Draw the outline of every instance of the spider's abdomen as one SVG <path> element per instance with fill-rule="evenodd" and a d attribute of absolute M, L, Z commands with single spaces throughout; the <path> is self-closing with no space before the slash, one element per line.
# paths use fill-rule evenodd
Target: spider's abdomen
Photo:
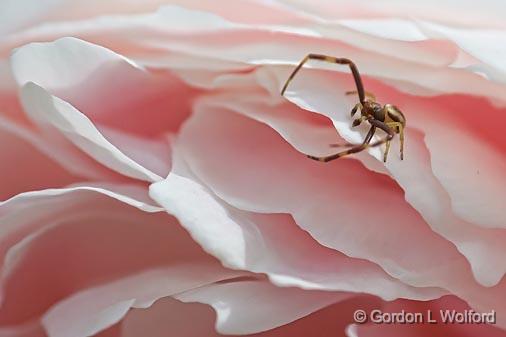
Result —
<path fill-rule="evenodd" d="M 388 117 L 389 120 L 395 122 L 399 122 L 403 125 L 405 125 L 406 121 L 405 117 L 401 111 L 395 106 L 390 104 L 386 104 L 385 107 Z"/>
<path fill-rule="evenodd" d="M 385 111 L 382 107 L 378 105 L 373 107 L 373 113 L 374 119 L 378 120 L 379 121 L 384 122 L 385 120 Z"/>

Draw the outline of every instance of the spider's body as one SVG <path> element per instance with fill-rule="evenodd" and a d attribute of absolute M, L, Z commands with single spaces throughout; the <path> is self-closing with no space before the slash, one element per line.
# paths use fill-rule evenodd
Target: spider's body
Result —
<path fill-rule="evenodd" d="M 330 156 L 318 157 L 307 155 L 311 159 L 326 162 L 354 153 L 360 152 L 368 148 L 380 145 L 386 142 L 386 147 L 383 160 L 386 162 L 391 140 L 395 134 L 400 134 L 400 151 L 401 159 L 403 159 L 404 129 L 406 123 L 406 119 L 402 112 L 395 106 L 391 104 L 386 104 L 383 106 L 377 102 L 374 95 L 365 91 L 362 82 L 360 75 L 356 66 L 351 60 L 343 58 L 337 58 L 329 56 L 316 54 L 309 54 L 302 60 L 292 73 L 286 82 L 281 92 L 282 96 L 288 85 L 304 63 L 311 59 L 340 64 L 345 64 L 349 66 L 352 72 L 356 85 L 357 91 L 346 92 L 347 95 L 352 94 L 358 94 L 359 101 L 351 111 L 352 118 L 359 110 L 361 116 L 353 121 L 352 127 L 360 125 L 363 121 L 367 121 L 371 126 L 362 144 L 357 145 L 349 149 Z M 386 137 L 373 143 L 370 143 L 377 127 L 388 133 Z"/>
<path fill-rule="evenodd" d="M 363 104 L 360 103 L 356 105 L 356 110 L 355 107 L 352 111 L 352 118 L 356 111 L 360 109 L 362 116 L 367 117 L 371 117 L 379 121 L 386 123 L 390 123 L 395 122 L 400 123 L 405 127 L 406 121 L 404 114 L 395 106 L 390 104 L 386 104 L 382 106 L 378 103 L 372 100 L 366 99 Z"/>

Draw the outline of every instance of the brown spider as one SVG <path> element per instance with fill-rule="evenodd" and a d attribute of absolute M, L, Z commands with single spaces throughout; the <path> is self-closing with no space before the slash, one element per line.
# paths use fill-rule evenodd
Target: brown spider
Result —
<path fill-rule="evenodd" d="M 308 158 L 319 161 L 326 162 L 351 154 L 362 151 L 370 147 L 374 147 L 386 143 L 386 147 L 383 159 L 386 162 L 390 146 L 390 143 L 396 132 L 400 135 L 400 158 L 403 159 L 404 134 L 404 129 L 406 122 L 405 116 L 396 106 L 389 104 L 382 106 L 377 102 L 374 95 L 364 91 L 363 84 L 358 70 L 356 66 L 351 60 L 344 58 L 339 58 L 317 54 L 308 54 L 299 64 L 290 75 L 283 87 L 281 94 L 283 96 L 288 85 L 306 62 L 311 59 L 332 63 L 348 65 L 352 72 L 357 89 L 357 91 L 346 92 L 346 95 L 354 94 L 358 94 L 360 102 L 355 105 L 351 112 L 352 118 L 359 109 L 362 116 L 354 120 L 352 126 L 355 127 L 359 125 L 364 121 L 370 122 L 371 126 L 362 144 L 354 146 L 347 150 L 331 155 L 323 157 L 318 157 L 307 155 Z M 370 143 L 377 128 L 381 129 L 388 134 L 383 138 L 375 142 Z"/>

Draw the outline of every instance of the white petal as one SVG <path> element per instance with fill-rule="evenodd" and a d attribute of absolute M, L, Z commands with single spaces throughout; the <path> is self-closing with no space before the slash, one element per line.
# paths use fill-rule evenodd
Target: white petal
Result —
<path fill-rule="evenodd" d="M 298 225 L 307 231 L 321 244 L 340 251 L 349 256 L 363 258 L 378 264 L 389 274 L 410 285 L 441 287 L 467 300 L 473 307 L 482 309 L 500 306 L 495 299 L 501 288 L 485 288 L 478 285 L 474 279 L 467 260 L 457 251 L 454 245 L 433 231 L 419 214 L 405 200 L 404 192 L 388 177 L 370 172 L 351 159 L 325 164 L 310 161 L 289 146 L 270 128 L 230 112 L 216 109 L 197 112 L 187 123 L 181 132 L 180 147 L 191 171 L 217 195 L 234 206 L 245 210 L 270 213 L 289 213 L 293 215 Z M 431 202 L 426 205 L 438 220 L 451 219 L 438 202 L 424 197 L 423 191 L 431 190 L 431 186 L 423 184 L 417 189 L 410 189 L 420 197 L 419 208 L 422 202 Z M 418 160 L 417 150 L 409 145 L 412 152 L 412 165 L 419 165 L 408 170 L 399 170 L 406 179 L 412 179 L 412 173 L 425 170 Z M 437 222 L 447 230 L 456 228 L 453 222 L 445 225 Z M 414 143 L 420 141 L 415 133 L 409 135 Z M 397 160 L 399 167 L 409 162 Z M 494 245 L 489 252 L 499 248 Z"/>
<path fill-rule="evenodd" d="M 102 136 L 89 119 L 68 103 L 47 93 L 44 89 L 37 85 L 31 82 L 24 85 L 21 91 L 21 96 L 25 109 L 33 118 L 46 127 L 51 126 L 63 134 L 72 143 L 104 165 L 127 176 L 148 181 L 155 181 L 161 179 L 159 176 L 148 170 L 125 155 L 115 146 Z"/>
<path fill-rule="evenodd" d="M 78 312 L 72 319 L 60 320 L 62 315 L 56 313 L 51 322 L 70 333 L 79 333 L 77 327 L 88 327 L 89 318 L 98 312 L 97 319 L 101 329 L 113 322 L 109 314 L 114 313 L 113 318 L 119 319 L 125 307 L 116 305 L 135 297 L 135 307 L 146 307 L 158 298 L 229 277 L 235 277 L 238 273 L 225 270 L 217 260 L 206 254 L 188 235 L 175 219 L 138 200 L 111 192 L 102 193 L 96 188 L 75 187 L 67 190 L 36 192 L 11 199 L 0 207 L 1 222 L 8 224 L 1 234 L 0 251 L 4 261 L 1 283 L 2 289 L 2 305 L 0 312 L 5 322 L 14 324 L 38 318 L 51 306 L 70 296 L 69 306 L 62 310 L 67 313 Z M 132 192 L 134 186 L 115 188 L 134 196 L 142 195 L 142 192 Z M 95 289 L 91 298 L 77 294 L 87 288 Z M 28 273 L 37 274 L 37 283 L 24 276 Z M 142 272 L 151 269 L 156 271 L 146 274 Z M 88 310 L 85 315 L 78 314 Z M 135 278 L 142 274 L 144 278 Z M 76 299 L 71 301 L 75 293 Z"/>
<path fill-rule="evenodd" d="M 146 49 L 151 53 L 153 49 L 158 51 L 160 60 L 169 51 L 230 62 L 232 67 L 236 67 L 238 62 L 257 64 L 295 64 L 309 52 L 322 53 L 331 55 L 335 54 L 335 50 L 340 50 L 340 54 L 352 59 L 360 65 L 362 73 L 369 75 L 387 79 L 401 90 L 432 95 L 438 92 L 449 92 L 478 93 L 499 99 L 505 95 L 503 86 L 486 81 L 481 75 L 474 74 L 470 68 L 454 69 L 445 66 L 452 64 L 460 54 L 457 46 L 452 40 L 430 39 L 415 43 L 383 38 L 357 32 L 345 26 L 333 23 L 329 23 L 313 18 L 311 24 L 305 24 L 302 30 L 299 25 L 260 24 L 244 24 L 197 10 L 189 10 L 174 6 L 167 6 L 152 16 L 128 17 L 107 17 L 99 21 L 90 21 L 46 27 L 47 31 L 39 29 L 25 35 L 27 42 L 36 39 L 50 39 L 60 36 L 71 35 L 112 47 L 122 46 L 127 54 L 132 47 Z M 200 22 L 210 28 L 204 33 L 199 25 L 174 26 L 171 22 L 178 22 L 180 17 L 184 17 L 186 22 Z M 117 32 L 114 36 L 108 39 L 96 39 L 101 29 L 113 30 Z M 132 25 L 143 34 L 143 40 L 129 38 Z M 462 78 L 477 84 L 473 89 L 462 84 Z M 193 33 L 194 39 L 184 39 L 185 34 Z M 160 30 L 171 34 L 170 36 L 160 35 Z M 225 30 L 228 38 L 224 40 L 222 35 Z M 375 53 L 371 63 L 371 52 Z M 24 38 L 20 36 L 13 41 Z M 405 82 L 412 83 L 408 87 Z"/>
<path fill-rule="evenodd" d="M 90 336 L 111 326 L 121 320 L 130 308 L 147 308 L 160 298 L 181 292 L 234 276 L 234 272 L 229 272 L 216 266 L 206 265 L 186 265 L 182 263 L 181 265 L 163 269 L 145 271 L 113 282 L 79 292 L 58 303 L 46 312 L 41 321 L 51 337 L 83 337 Z"/>
<path fill-rule="evenodd" d="M 367 0 L 359 0 L 351 2 L 344 0 L 322 0 L 315 3 L 308 3 L 302 0 L 277 0 L 277 2 L 283 3 L 292 10 L 318 18 L 320 20 L 333 22 L 334 20 L 345 19 L 350 17 L 363 19 L 378 18 L 414 18 L 447 23 L 452 25 L 473 27 L 488 26 L 504 27 L 504 21 L 501 15 L 506 8 L 504 2 L 495 0 L 485 0 L 481 3 L 481 9 L 478 13 L 476 10 L 476 4 L 473 0 L 451 1 L 447 1 L 429 0 L 421 2 L 407 2 L 396 0 L 387 0 L 380 2 L 371 2 Z M 459 16 L 454 14 L 458 12 Z"/>
<path fill-rule="evenodd" d="M 201 243 L 205 250 L 219 258 L 226 266 L 235 268 L 245 269 L 246 253 L 246 243 L 245 236 L 250 235 L 244 232 L 243 228 L 235 222 L 224 207 L 206 191 L 204 187 L 190 179 L 172 173 L 164 180 L 150 186 L 150 196 L 164 207 L 169 214 L 173 214 L 187 229 L 198 225 L 198 230 L 192 230 L 191 233 L 196 240 Z M 215 242 L 213 238 L 220 238 L 220 242 Z"/>
<path fill-rule="evenodd" d="M 483 108 L 498 122 L 503 119 L 501 110 L 472 97 L 460 97 L 456 100 L 464 102 L 461 106 L 448 103 L 451 97 L 435 98 L 417 98 L 403 94 L 377 82 L 368 88 L 385 99 L 380 101 L 393 103 L 402 108 L 407 117 L 405 160 L 401 161 L 398 156 L 391 152 L 386 167 L 391 175 L 406 192 L 406 199 L 424 218 L 434 231 L 454 243 L 471 264 L 476 279 L 484 285 L 491 286 L 500 281 L 506 270 L 504 259 L 506 252 L 503 244 L 506 232 L 476 228 L 475 224 L 483 227 L 496 228 L 505 226 L 501 203 L 505 192 L 501 188 L 505 163 L 499 153 L 503 143 L 501 131 L 483 132 L 495 128 L 486 121 L 474 122 L 475 109 Z M 340 135 L 348 141 L 356 143 L 363 139 L 367 129 L 357 130 L 350 128 L 351 120 L 347 112 L 351 110 L 353 102 L 326 88 L 332 87 L 339 92 L 346 92 L 346 77 L 333 76 L 332 80 L 325 72 L 307 72 L 304 78 L 313 84 L 305 87 L 303 81 L 293 83 L 286 95 L 289 100 L 302 107 L 332 118 Z M 455 144 L 474 150 L 474 156 L 469 156 L 467 151 L 455 151 Z M 368 152 L 381 160 L 379 148 Z M 484 192 L 480 202 L 476 200 L 476 189 Z M 392 145 L 392 149 L 399 149 L 397 138 Z"/>
<path fill-rule="evenodd" d="M 137 67 L 134 63 L 126 58 L 107 49 L 73 38 L 63 38 L 51 43 L 32 43 L 15 50 L 11 57 L 11 65 L 14 76 L 19 86 L 21 87 L 29 82 L 33 82 L 49 90 L 57 90 L 63 88 L 67 88 L 81 84 L 89 75 L 101 70 L 100 67 L 118 67 L 123 69 L 117 72 L 127 72 L 133 67 Z"/>
<path fill-rule="evenodd" d="M 506 84 L 506 66 L 503 61 L 506 56 L 506 34 L 504 30 L 480 29 L 472 29 L 454 28 L 434 23 L 426 22 L 420 22 L 420 25 L 430 34 L 436 35 L 440 37 L 443 37 L 455 42 L 461 49 L 490 67 L 493 72 L 493 80 L 498 80 Z"/>
<path fill-rule="evenodd" d="M 170 214 L 174 214 L 206 251 L 220 259 L 226 266 L 236 269 L 245 269 L 260 273 L 266 273 L 274 284 L 285 286 L 296 286 L 308 289 L 340 290 L 355 292 L 365 292 L 377 295 L 390 300 L 398 297 L 421 298 L 433 298 L 441 296 L 444 292 L 438 289 L 411 288 L 391 278 L 375 265 L 363 261 L 352 259 L 322 247 L 317 244 L 297 228 L 290 217 L 273 215 L 260 215 L 236 210 L 213 197 L 205 188 L 190 179 L 171 173 L 165 181 L 153 184 L 150 189 L 152 197 L 162 204 Z M 290 236 L 290 241 L 279 246 L 279 239 Z M 184 208 L 191 199 L 193 212 Z M 313 266 L 318 260 L 318 267 Z"/>
<path fill-rule="evenodd" d="M 180 294 L 174 297 L 184 302 L 195 302 L 207 303 L 215 309 L 217 316 L 216 328 L 219 333 L 226 334 L 251 334 L 271 329 L 294 321 L 328 305 L 350 298 L 350 294 L 330 292 L 307 291 L 295 288 L 278 288 L 266 282 L 258 281 L 243 281 L 230 283 L 216 284 Z"/>

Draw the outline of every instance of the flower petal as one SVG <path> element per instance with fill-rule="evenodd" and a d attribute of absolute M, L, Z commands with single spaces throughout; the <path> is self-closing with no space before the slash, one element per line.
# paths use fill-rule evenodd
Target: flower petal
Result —
<path fill-rule="evenodd" d="M 41 321 L 51 337 L 83 337 L 90 336 L 111 326 L 118 322 L 123 318 L 130 308 L 148 308 L 158 299 L 191 289 L 201 287 L 207 284 L 235 276 L 238 272 L 228 271 L 216 265 L 195 264 L 191 265 L 182 263 L 169 268 L 149 270 L 106 284 L 79 292 L 59 302 L 47 311 Z"/>
<path fill-rule="evenodd" d="M 60 132 L 70 141 L 75 145 L 104 165 L 125 175 L 134 178 L 147 181 L 155 181 L 161 179 L 158 175 L 150 171 L 128 157 L 115 146 L 105 139 L 88 118 L 68 103 L 48 93 L 41 87 L 29 81 L 21 90 L 21 95 L 24 107 L 27 112 L 40 123 L 47 128 L 49 127 L 54 128 Z"/>
<path fill-rule="evenodd" d="M 2 160 L 2 164 L 0 167 L 0 175 L 2 178 L 2 188 L 0 192 L 0 200 L 4 200 L 19 193 L 41 188 L 56 187 L 60 187 L 76 181 L 79 179 L 60 166 L 40 149 L 38 145 L 42 145 L 41 139 L 29 131 L 24 129 L 9 121 L 0 117 L 0 153 Z"/>
<path fill-rule="evenodd" d="M 145 269 L 198 264 L 223 269 L 217 261 L 203 252 L 189 237 L 174 218 L 160 212 L 158 208 L 113 192 L 105 192 L 108 196 L 96 188 L 77 187 L 67 190 L 52 190 L 21 195 L 6 202 L 1 206 L 2 222 L 10 225 L 4 229 L 0 248 L 5 255 L 2 276 L 3 298 L 0 317 L 1 325 L 19 324 L 38 317 L 53 304 L 85 288 L 137 273 Z M 25 212 L 28 206 L 32 212 Z M 32 282 L 34 276 L 38 282 Z"/>
<path fill-rule="evenodd" d="M 192 173 L 219 197 L 235 207 L 250 211 L 270 213 L 291 213 L 300 227 L 306 230 L 322 245 L 335 249 L 355 258 L 363 258 L 378 264 L 389 274 L 405 283 L 416 286 L 434 286 L 443 288 L 467 300 L 475 309 L 482 310 L 499 307 L 496 298 L 506 284 L 502 281 L 498 287 L 489 289 L 479 286 L 473 278 L 467 261 L 456 249 L 454 245 L 431 230 L 425 221 L 405 200 L 404 194 L 389 177 L 369 171 L 353 160 L 346 160 L 324 164 L 310 161 L 292 149 L 268 127 L 222 109 L 197 111 L 182 130 L 179 147 Z M 411 171 L 399 170 L 407 179 Z M 413 148 L 413 159 L 416 163 L 417 152 Z M 413 141 L 420 141 L 414 132 Z M 397 205 L 393 209 L 384 205 Z M 416 238 L 415 242 L 404 238 Z M 213 139 L 212 145 L 207 139 Z M 404 252 L 401 258 L 399 251 Z"/>
<path fill-rule="evenodd" d="M 196 302 L 206 303 L 212 306 L 217 314 L 216 328 L 219 333 L 226 334 L 250 334 L 265 331 L 294 321 L 328 305 L 339 302 L 351 297 L 349 293 L 313 291 L 307 291 L 295 288 L 278 288 L 266 282 L 256 281 L 238 282 L 212 285 L 180 294 L 174 297 L 184 302 Z"/>
<path fill-rule="evenodd" d="M 251 331 L 258 331 L 260 326 L 255 326 L 255 319 L 269 315 L 266 320 L 272 322 L 277 318 L 282 318 L 286 321 L 291 320 L 301 314 L 312 310 L 318 301 L 322 306 L 327 302 L 323 295 L 338 298 L 339 294 L 306 291 L 294 288 L 281 289 L 279 295 L 276 288 L 264 282 L 255 282 L 233 282 L 232 293 L 227 293 L 225 284 L 217 284 L 202 288 L 188 294 L 189 299 L 212 303 L 218 313 L 218 320 L 215 325 L 215 313 L 206 306 L 199 303 L 184 303 L 168 298 L 160 300 L 147 310 L 132 310 L 121 325 L 125 337 L 132 337 L 145 333 L 152 337 L 159 337 L 166 336 L 167 331 L 171 331 L 174 335 L 191 337 L 195 336 L 221 336 L 224 331 L 236 331 L 235 336 Z M 345 294 L 341 294 L 340 301 L 330 305 L 290 323 L 271 330 L 260 332 L 253 335 L 261 337 L 308 336 L 324 336 L 330 334 L 337 336 L 343 335 L 345 327 L 352 322 L 353 313 L 358 307 L 368 310 L 379 307 L 381 303 L 377 298 L 362 295 L 349 297 Z M 253 290 L 259 290 L 259 298 L 255 298 Z M 220 304 L 217 296 L 221 296 L 226 300 Z M 216 333 L 214 325 L 221 330 L 222 334 Z M 251 301 L 255 301 L 259 305 L 251 306 Z M 257 312 L 263 307 L 263 312 Z"/>
<path fill-rule="evenodd" d="M 173 171 L 164 181 L 153 184 L 150 188 L 150 195 L 166 208 L 168 213 L 176 216 L 193 237 L 206 251 L 220 259 L 226 267 L 241 269 L 267 274 L 273 283 L 283 286 L 296 286 L 308 289 L 317 289 L 347 291 L 360 293 L 367 292 L 390 300 L 400 297 L 426 299 L 440 297 L 445 291 L 435 288 L 414 288 L 407 286 L 387 275 L 375 265 L 365 261 L 350 258 L 319 245 L 297 228 L 291 217 L 273 214 L 263 215 L 237 210 L 221 201 L 199 183 Z M 283 237 L 291 238 L 282 245 L 278 244 Z M 316 267 L 313 262 L 319 261 Z"/>
<path fill-rule="evenodd" d="M 475 113 L 480 107 L 486 109 L 494 120 L 503 121 L 503 110 L 483 101 L 466 96 L 447 96 L 436 98 L 427 98 L 405 95 L 379 82 L 372 82 L 368 88 L 386 102 L 394 103 L 403 110 L 408 121 L 406 131 L 406 160 L 400 161 L 397 155 L 390 154 L 386 167 L 391 175 L 406 192 L 406 199 L 424 218 L 434 231 L 454 243 L 471 264 L 476 278 L 480 283 L 489 286 L 497 284 L 506 271 L 504 261 L 506 251 L 503 244 L 506 232 L 494 228 L 504 226 L 504 213 L 501 206 L 504 190 L 500 188 L 506 163 L 500 153 L 504 148 L 503 134 L 486 120 L 476 122 Z M 351 120 L 348 114 L 353 104 L 350 100 L 327 89 L 331 86 L 338 92 L 346 92 L 348 78 L 336 76 L 329 77 L 325 72 L 308 72 L 304 75 L 312 86 L 303 86 L 301 82 L 294 82 L 291 91 L 287 93 L 287 98 L 301 107 L 325 115 L 332 119 L 339 134 L 349 142 L 357 143 L 365 137 L 366 128 L 358 131 L 350 128 Z M 474 191 L 478 188 L 484 191 L 483 200 L 476 203 Z M 469 156 L 466 151 L 456 151 L 456 146 L 465 146 L 474 152 L 474 156 Z M 380 149 L 371 149 L 370 153 L 380 160 Z M 392 149 L 399 148 L 398 140 L 394 140 Z M 479 225 L 488 229 L 477 228 L 472 222 Z M 477 181 L 464 184 L 463 181 Z"/>
<path fill-rule="evenodd" d="M 96 124 L 137 136 L 152 139 L 169 132 L 174 132 L 190 112 L 190 103 L 196 91 L 186 85 L 169 72 L 150 72 L 127 58 L 103 47 L 74 38 L 62 38 L 53 42 L 45 43 L 31 43 L 16 50 L 10 58 L 14 75 L 19 86 L 32 81 L 49 92 L 76 107 Z M 115 79 L 114 86 L 110 82 L 111 77 Z"/>

